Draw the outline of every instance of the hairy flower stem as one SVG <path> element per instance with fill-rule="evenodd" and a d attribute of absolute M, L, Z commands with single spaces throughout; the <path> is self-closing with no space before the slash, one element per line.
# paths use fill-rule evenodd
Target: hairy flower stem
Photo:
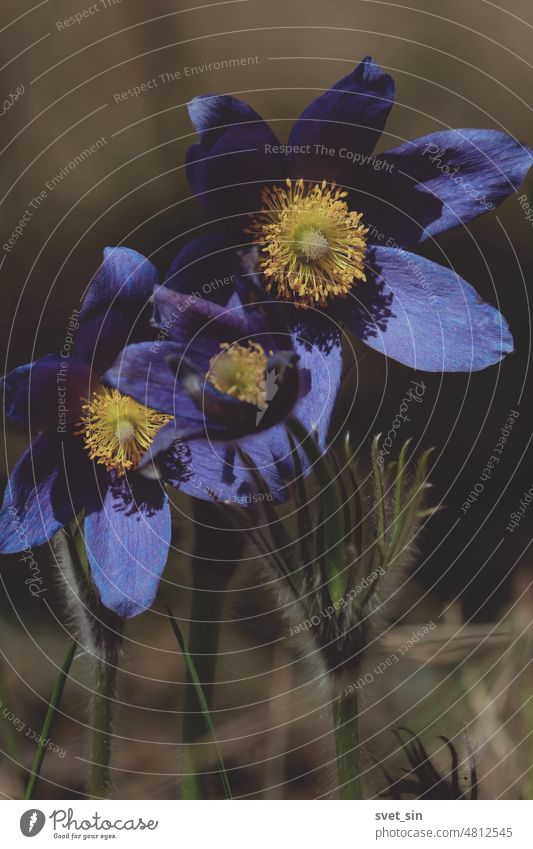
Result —
<path fill-rule="evenodd" d="M 93 697 L 91 771 L 89 788 L 91 797 L 102 799 L 108 797 L 111 786 L 110 766 L 113 736 L 113 709 L 120 643 L 115 634 L 113 640 L 108 640 L 95 664 L 95 689 Z"/>
<path fill-rule="evenodd" d="M 91 757 L 91 770 L 89 782 L 89 793 L 95 798 L 106 798 L 109 794 L 111 783 L 110 767 L 113 736 L 113 711 L 116 679 L 123 632 L 123 620 L 101 604 L 99 597 L 89 576 L 82 537 L 74 523 L 69 531 L 60 531 L 54 539 L 54 549 L 63 584 L 67 597 L 67 603 L 76 625 L 78 642 L 84 647 L 92 659 L 94 674 L 94 689 L 90 724 L 92 728 Z"/>
<path fill-rule="evenodd" d="M 356 694 L 347 695 L 343 693 L 333 701 L 333 716 L 335 731 L 339 793 L 339 797 L 344 800 L 363 799 L 360 775 L 360 765 L 359 760 L 360 753 L 358 727 L 358 707 Z"/>
<path fill-rule="evenodd" d="M 193 588 L 188 645 L 210 712 L 212 707 L 217 660 L 220 623 L 225 597 L 225 591 L 242 553 L 242 534 L 232 530 L 215 505 L 195 499 L 193 512 L 196 529 L 196 538 L 192 560 L 193 578 Z M 185 691 L 182 739 L 185 747 L 182 792 L 183 798 L 208 798 L 208 773 L 197 772 L 195 768 L 196 754 L 194 743 L 206 736 L 206 725 L 191 677 L 187 675 Z M 219 556 L 224 556 L 224 561 L 220 563 Z"/>

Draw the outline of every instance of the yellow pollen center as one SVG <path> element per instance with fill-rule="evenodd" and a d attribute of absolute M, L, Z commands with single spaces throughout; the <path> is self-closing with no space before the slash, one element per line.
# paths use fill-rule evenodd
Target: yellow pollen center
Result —
<path fill-rule="evenodd" d="M 83 414 L 77 425 L 80 429 L 74 433 L 83 436 L 84 445 L 89 454 L 90 459 L 104 465 L 108 471 L 116 470 L 121 477 L 127 471 L 135 468 L 163 425 L 174 417 L 158 412 L 139 403 L 115 389 L 103 387 L 93 394 L 91 401 L 83 399 L 82 410 Z"/>
<path fill-rule="evenodd" d="M 361 222 L 361 213 L 351 212 L 346 203 L 347 192 L 325 182 L 306 187 L 302 178 L 294 182 L 288 179 L 285 188 L 278 186 L 264 188 L 262 195 L 263 207 L 248 230 L 261 249 L 261 268 L 267 280 L 267 291 L 273 291 L 276 297 L 293 301 L 300 306 L 326 306 L 329 300 L 348 295 L 356 281 L 365 281 L 364 262 L 368 229 Z"/>
<path fill-rule="evenodd" d="M 260 407 L 266 402 L 266 389 L 265 372 L 268 361 L 268 356 L 263 348 L 257 342 L 249 341 L 244 345 L 237 343 L 224 343 L 220 345 L 221 353 L 217 353 L 210 359 L 207 380 L 219 391 L 232 396 L 243 402 L 254 404 Z"/>

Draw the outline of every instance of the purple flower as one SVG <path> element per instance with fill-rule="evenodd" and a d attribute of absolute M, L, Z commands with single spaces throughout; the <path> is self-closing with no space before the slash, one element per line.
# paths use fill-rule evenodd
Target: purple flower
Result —
<path fill-rule="evenodd" d="M 4 405 L 8 418 L 40 431 L 11 472 L 0 514 L 0 553 L 12 553 L 42 544 L 83 512 L 83 531 L 91 573 L 103 604 L 124 618 L 143 612 L 153 601 L 167 559 L 171 537 L 170 509 L 164 483 L 169 482 L 198 497 L 240 501 L 253 490 L 253 478 L 236 454 L 236 440 L 260 466 L 268 446 L 278 449 L 276 473 L 269 476 L 273 486 L 280 485 L 290 451 L 276 426 L 294 407 L 315 414 L 324 434 L 338 386 L 339 367 L 331 373 L 330 400 L 312 392 L 308 352 L 301 350 L 302 370 L 298 366 L 299 353 L 272 313 L 267 323 L 263 307 L 242 304 L 236 291 L 225 307 L 159 285 L 157 271 L 150 262 L 136 252 L 124 249 L 106 249 L 103 263 L 93 279 L 79 311 L 70 318 L 76 329 L 74 350 L 66 344 L 58 356 L 48 355 L 14 370 L 4 380 Z M 171 329 L 156 336 L 148 321 L 154 307 L 161 326 Z M 150 474 L 157 457 L 158 475 Z"/>
<path fill-rule="evenodd" d="M 128 345 L 104 376 L 106 382 L 139 402 L 173 416 L 157 435 L 139 467 L 146 475 L 159 476 L 186 493 L 197 498 L 245 506 L 264 500 L 283 501 L 295 474 L 291 445 L 283 422 L 289 413 L 298 418 L 309 431 L 314 429 L 323 448 L 341 378 L 342 356 L 336 328 L 328 338 L 323 320 L 320 324 L 321 340 L 310 326 L 288 329 L 284 320 L 288 307 L 271 299 L 245 280 L 235 252 L 216 253 L 223 242 L 215 237 L 192 242 L 176 257 L 165 284 L 153 293 L 154 322 L 160 331 L 155 341 Z M 185 386 L 188 394 L 187 408 L 178 389 Z M 266 485 L 266 491 L 259 490 L 256 469 Z M 305 470 L 308 464 L 302 453 L 300 461 Z M 202 293 L 202 281 L 209 281 Z"/>
<path fill-rule="evenodd" d="M 70 322 L 75 330 L 75 347 L 65 344 L 59 355 L 48 355 L 12 371 L 4 380 L 4 408 L 9 419 L 40 431 L 19 460 L 10 475 L 0 513 L 0 553 L 12 553 L 44 543 L 82 511 L 84 515 L 84 536 L 92 576 L 103 604 L 125 618 L 140 613 L 152 603 L 167 556 L 170 542 L 170 515 L 166 493 L 159 482 L 146 479 L 134 471 L 147 445 L 169 418 L 102 385 L 99 377 L 130 338 L 134 339 L 143 326 L 143 318 L 158 275 L 153 265 L 134 251 L 124 248 L 106 249 L 103 262 L 92 281 L 79 311 L 74 312 Z"/>
<path fill-rule="evenodd" d="M 287 145 L 281 145 L 269 127 L 252 108 L 230 96 L 196 97 L 189 105 L 190 116 L 201 138 L 188 152 L 187 171 L 191 186 L 212 217 L 233 233 L 246 231 L 260 249 L 260 264 L 267 290 L 279 299 L 328 313 L 334 321 L 343 322 L 371 347 L 408 366 L 426 371 L 468 371 L 482 369 L 499 361 L 514 349 L 511 332 L 499 311 L 479 298 L 474 289 L 453 271 L 406 250 L 491 210 L 519 187 L 533 160 L 532 151 L 505 133 L 493 130 L 464 129 L 440 131 L 402 144 L 382 154 L 372 154 L 393 103 L 394 80 L 368 57 L 356 69 L 309 105 L 292 128 Z M 297 321 L 305 325 L 311 311 L 299 308 Z"/>

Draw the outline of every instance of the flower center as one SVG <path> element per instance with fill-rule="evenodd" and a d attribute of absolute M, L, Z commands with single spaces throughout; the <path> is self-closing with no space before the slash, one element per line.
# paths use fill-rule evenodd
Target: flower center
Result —
<path fill-rule="evenodd" d="M 304 231 L 295 239 L 295 250 L 300 253 L 301 257 L 307 261 L 318 260 L 326 256 L 329 251 L 329 244 L 327 239 L 323 232 L 312 227 L 306 227 Z"/>
<path fill-rule="evenodd" d="M 261 268 L 267 279 L 267 291 L 274 291 L 276 297 L 291 300 L 301 306 L 326 306 L 329 300 L 347 295 L 356 281 L 365 281 L 364 262 L 368 229 L 361 222 L 361 213 L 351 212 L 344 199 L 348 193 L 324 182 L 306 188 L 302 179 L 294 182 L 287 178 L 285 189 L 278 186 L 264 188 L 262 195 L 263 207 L 247 232 L 253 235 L 262 252 Z"/>
<path fill-rule="evenodd" d="M 128 396 L 122 394 L 117 390 L 103 387 L 93 394 L 92 400 L 82 399 L 82 408 L 83 414 L 77 425 L 80 429 L 74 433 L 82 436 L 91 460 L 104 465 L 108 471 L 116 470 L 121 477 L 127 471 L 136 467 L 162 426 L 174 417 L 162 414 L 137 402 Z"/>
<path fill-rule="evenodd" d="M 268 361 L 268 356 L 262 347 L 257 342 L 249 341 L 244 345 L 237 343 L 224 343 L 220 345 L 221 353 L 217 353 L 210 359 L 207 379 L 217 390 L 232 396 L 241 401 L 262 406 L 266 400 L 266 389 L 265 372 Z"/>

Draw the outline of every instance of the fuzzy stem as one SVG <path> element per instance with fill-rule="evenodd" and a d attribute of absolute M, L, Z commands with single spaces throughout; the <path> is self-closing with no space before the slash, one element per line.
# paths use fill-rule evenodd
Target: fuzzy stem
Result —
<path fill-rule="evenodd" d="M 107 798 L 111 787 L 110 765 L 113 736 L 113 715 L 115 687 L 118 667 L 118 658 L 120 647 L 120 641 L 115 633 L 113 640 L 105 641 L 101 654 L 95 661 L 95 690 L 93 700 L 91 773 L 89 787 L 90 795 L 95 798 Z"/>
<path fill-rule="evenodd" d="M 92 715 L 91 772 L 89 782 L 89 793 L 96 798 L 107 798 L 111 787 L 110 765 L 113 735 L 113 707 L 119 656 L 122 642 L 123 620 L 102 604 L 86 569 L 86 554 L 82 538 L 77 532 L 77 526 L 74 522 L 70 532 L 60 531 L 54 539 L 55 552 L 64 588 L 68 588 L 67 599 L 70 609 L 74 614 L 77 628 L 87 645 L 93 658 L 94 668 L 94 692 L 92 704 Z"/>
<path fill-rule="evenodd" d="M 360 777 L 358 719 L 357 695 L 355 693 L 348 696 L 343 693 L 333 701 L 333 717 L 335 729 L 335 737 L 337 757 L 337 766 L 340 798 L 344 800 L 363 799 Z"/>
<path fill-rule="evenodd" d="M 193 506 L 193 513 L 196 526 L 196 537 L 192 561 L 192 581 L 193 587 L 188 646 L 209 711 L 212 711 L 213 691 L 216 674 L 220 623 L 225 597 L 225 591 L 242 552 L 242 535 L 224 526 L 220 511 L 214 505 L 195 499 Z M 182 738 L 185 749 L 184 759 L 185 775 L 182 782 L 182 797 L 195 799 L 207 798 L 209 773 L 195 772 L 194 744 L 205 735 L 205 720 L 197 697 L 195 685 L 188 671 L 185 690 Z M 224 562 L 217 560 L 223 554 Z"/>

